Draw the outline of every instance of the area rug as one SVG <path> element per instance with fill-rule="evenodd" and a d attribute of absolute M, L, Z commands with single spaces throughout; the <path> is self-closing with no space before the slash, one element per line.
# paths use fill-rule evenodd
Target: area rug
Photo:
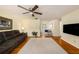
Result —
<path fill-rule="evenodd" d="M 29 40 L 25 45 L 19 52 L 18 54 L 67 54 L 67 52 L 60 46 L 51 38 L 30 38 Z"/>

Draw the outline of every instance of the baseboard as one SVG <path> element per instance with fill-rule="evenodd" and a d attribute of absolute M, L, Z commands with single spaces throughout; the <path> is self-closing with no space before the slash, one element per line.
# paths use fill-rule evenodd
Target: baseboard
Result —
<path fill-rule="evenodd" d="M 42 36 L 34 36 L 36 37 L 32 36 L 27 36 L 30 38 L 40 38 Z"/>

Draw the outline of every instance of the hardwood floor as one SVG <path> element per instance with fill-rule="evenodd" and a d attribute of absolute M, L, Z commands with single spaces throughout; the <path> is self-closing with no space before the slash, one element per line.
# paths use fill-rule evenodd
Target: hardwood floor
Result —
<path fill-rule="evenodd" d="M 23 42 L 16 48 L 10 53 L 12 54 L 17 54 L 24 45 L 28 42 L 28 38 L 26 37 L 24 41 L 25 42 Z"/>
<path fill-rule="evenodd" d="M 52 39 L 56 41 L 68 54 L 79 54 L 79 49 L 75 47 L 61 39 L 59 38 L 61 37 L 54 37 L 53 35 Z M 28 42 L 29 38 L 26 38 L 25 41 L 16 48 L 13 50 L 11 54 L 17 54 L 24 45 Z"/>
<path fill-rule="evenodd" d="M 79 49 L 75 47 L 61 39 L 59 38 L 61 37 L 52 37 L 62 48 L 70 54 L 79 54 Z"/>

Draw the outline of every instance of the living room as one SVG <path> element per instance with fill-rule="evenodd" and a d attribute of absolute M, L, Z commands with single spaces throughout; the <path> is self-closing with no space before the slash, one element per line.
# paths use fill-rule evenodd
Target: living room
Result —
<path fill-rule="evenodd" d="M 77 50 L 73 52 L 69 50 L 69 53 L 79 53 L 79 40 L 78 35 L 76 36 L 77 35 L 72 35 L 62 31 L 64 31 L 63 27 L 64 29 L 64 25 L 70 24 L 74 24 L 79 23 L 79 16 L 78 18 L 79 14 L 78 15 L 79 11 L 79 6 L 77 5 L 37 5 L 39 7 L 34 11 L 42 13 L 42 15 L 35 14 L 33 10 L 34 15 L 30 14 L 32 13 L 22 14 L 29 11 L 28 10 L 24 10 L 22 7 L 23 7 L 27 9 L 31 9 L 35 6 L 37 6 L 35 5 L 18 5 L 21 6 L 21 7 L 17 7 L 19 6 L 17 5 L 0 5 L 0 17 L 1 21 L 0 22 L 1 22 L 0 26 L 2 26 L 4 27 L 2 27 L 0 29 L 1 29 L 0 31 L 3 35 L 5 37 L 4 40 L 9 40 L 6 37 L 8 36 L 6 35 L 10 36 L 11 39 L 11 35 L 15 35 L 15 34 L 19 35 L 18 38 L 21 42 L 21 38 L 22 39 L 26 38 L 26 40 L 34 40 L 35 39 L 34 43 L 38 38 L 38 41 L 35 43 L 41 43 L 40 45 L 40 46 L 39 45 L 33 47 L 35 50 L 38 46 L 39 48 L 40 47 L 38 50 L 34 51 L 36 50 L 33 51 L 30 49 L 27 48 L 27 50 L 28 52 L 24 52 L 26 51 L 25 47 L 26 48 L 25 45 L 29 45 L 27 46 L 28 48 L 30 44 L 27 44 L 27 42 L 26 43 L 24 42 L 23 44 L 23 41 L 21 45 L 21 43 L 17 46 L 22 45 L 21 48 L 18 49 L 18 48 L 13 51 L 12 53 L 15 53 L 15 50 L 19 50 L 18 51 L 18 52 L 16 51 L 18 55 L 20 52 L 20 54 L 24 53 L 23 54 L 33 53 L 31 54 L 35 53 L 39 54 L 40 52 L 41 54 L 43 53 L 48 54 L 52 53 L 53 54 L 64 54 L 66 53 L 67 55 L 68 51 L 67 53 L 68 49 L 67 51 L 61 47 L 57 48 L 60 50 L 51 50 L 53 48 L 49 47 L 48 45 L 48 48 L 46 47 L 47 50 L 44 53 L 44 49 L 43 51 L 41 46 L 44 46 L 42 45 L 41 45 L 42 43 L 43 44 L 42 41 L 45 42 L 42 40 L 39 42 L 38 42 L 41 38 L 42 39 L 46 39 L 48 42 L 45 43 L 47 46 L 50 39 L 51 42 L 51 40 L 59 38 L 60 40 L 60 38 L 64 41 L 75 47 L 74 51 L 75 50 Z M 10 34 L 6 34 L 10 31 L 13 31 L 11 32 L 10 33 Z M 55 43 L 58 47 L 58 45 L 61 46 L 57 43 Z M 7 52 L 0 52 L 3 53 L 9 53 Z M 54 44 L 50 44 L 51 47 Z M 9 51 L 11 54 L 12 49 L 11 51 Z M 5 19 L 7 20 L 9 21 L 5 21 Z M 67 50 L 70 46 L 68 48 L 66 47 Z M 4 50 L 6 51 L 10 50 L 8 49 L 9 50 Z M 19 31 L 19 32 L 17 31 L 18 29 Z M 1 50 L 3 48 L 2 46 Z M 6 26 L 3 25 L 8 25 Z M 24 46 L 25 48 L 23 49 Z M 55 52 L 50 52 L 53 51 Z M 20 36 L 20 40 L 19 38 Z M 55 49 L 57 49 L 56 47 Z M 28 51 L 32 51 L 30 52 Z M 37 34 L 34 34 L 35 33 Z M 28 41 L 29 42 L 31 41 Z M 31 43 L 32 45 L 32 42 Z M 49 49 L 50 48 L 50 51 Z M 39 52 L 38 51 L 39 51 L 41 51 Z"/>

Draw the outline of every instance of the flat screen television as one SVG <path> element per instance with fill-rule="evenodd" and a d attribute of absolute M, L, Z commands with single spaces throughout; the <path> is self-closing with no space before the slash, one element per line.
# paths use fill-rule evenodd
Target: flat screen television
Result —
<path fill-rule="evenodd" d="M 48 32 L 48 30 L 45 30 L 45 32 Z"/>
<path fill-rule="evenodd" d="M 69 34 L 75 35 L 79 36 L 79 23 L 74 23 L 76 24 L 67 24 L 63 25 L 63 32 Z"/>

